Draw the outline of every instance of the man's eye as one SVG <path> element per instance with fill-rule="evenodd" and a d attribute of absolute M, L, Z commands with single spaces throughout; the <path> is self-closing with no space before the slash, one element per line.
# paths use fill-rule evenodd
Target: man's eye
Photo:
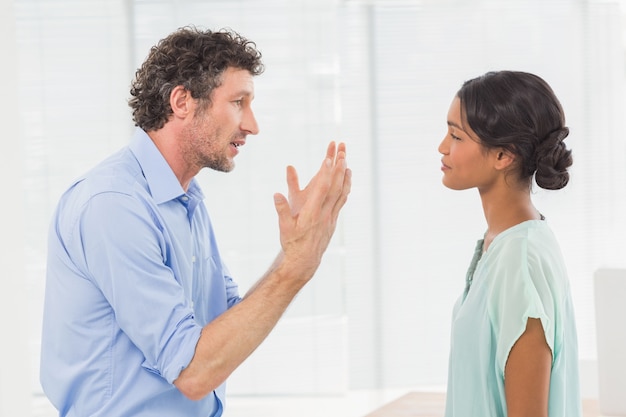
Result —
<path fill-rule="evenodd" d="M 234 101 L 234 102 L 237 106 L 241 106 L 243 102 L 243 100 L 241 99 L 237 100 Z"/>

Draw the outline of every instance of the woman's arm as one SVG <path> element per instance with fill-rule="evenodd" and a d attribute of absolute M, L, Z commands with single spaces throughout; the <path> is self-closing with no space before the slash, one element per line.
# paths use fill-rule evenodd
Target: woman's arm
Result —
<path fill-rule="evenodd" d="M 540 319 L 529 318 L 526 329 L 511 349 L 505 368 L 505 389 L 508 417 L 548 417 L 548 402 L 552 357 L 552 353 L 546 341 Z"/>

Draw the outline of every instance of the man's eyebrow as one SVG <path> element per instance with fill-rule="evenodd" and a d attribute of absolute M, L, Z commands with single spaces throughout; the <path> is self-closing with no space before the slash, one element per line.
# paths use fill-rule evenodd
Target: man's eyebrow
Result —
<path fill-rule="evenodd" d="M 232 96 L 235 97 L 243 96 L 246 97 L 254 97 L 254 93 L 250 90 L 246 89 L 243 89 L 233 93 Z"/>

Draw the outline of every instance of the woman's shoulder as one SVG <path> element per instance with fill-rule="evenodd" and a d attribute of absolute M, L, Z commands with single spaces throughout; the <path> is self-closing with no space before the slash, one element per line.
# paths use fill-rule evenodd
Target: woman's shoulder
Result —
<path fill-rule="evenodd" d="M 559 246 L 553 231 L 545 220 L 529 220 L 518 224 L 504 231 L 495 237 L 489 249 L 499 256 L 519 256 L 527 253 L 538 252 L 540 253 L 546 250 L 554 249 L 558 249 Z"/>
<path fill-rule="evenodd" d="M 489 265 L 489 271 L 501 285 L 507 286 L 515 282 L 528 282 L 551 281 L 550 286 L 554 285 L 567 287 L 567 270 L 558 241 L 547 223 L 542 220 L 531 220 L 519 224 L 507 230 L 496 237 L 484 257 L 485 264 Z"/>

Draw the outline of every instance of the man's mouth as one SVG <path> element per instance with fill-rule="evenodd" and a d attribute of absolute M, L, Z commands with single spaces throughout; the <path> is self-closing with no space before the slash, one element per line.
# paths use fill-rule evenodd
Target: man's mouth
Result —
<path fill-rule="evenodd" d="M 237 141 L 233 141 L 230 143 L 232 147 L 238 148 L 244 145 L 245 144 L 245 140 L 235 140 Z"/>

